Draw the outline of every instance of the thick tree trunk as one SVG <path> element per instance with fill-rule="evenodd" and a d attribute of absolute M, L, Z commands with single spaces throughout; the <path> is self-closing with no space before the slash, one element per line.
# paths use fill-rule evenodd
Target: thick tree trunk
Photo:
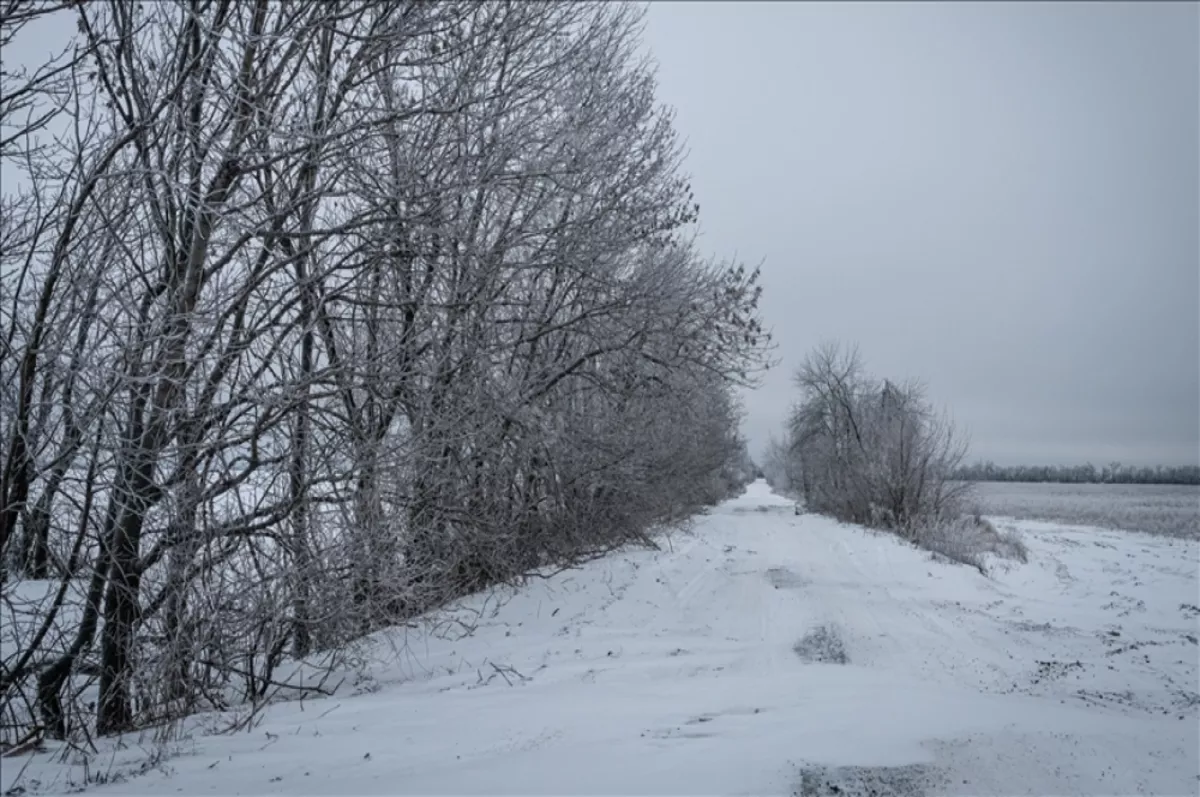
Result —
<path fill-rule="evenodd" d="M 97 709 L 97 733 L 101 735 L 126 731 L 133 729 L 133 711 L 130 682 L 133 668 L 134 637 L 139 617 L 140 574 L 138 570 L 138 543 L 143 519 L 131 509 L 125 509 L 116 527 L 110 547 L 112 560 L 109 571 L 109 583 L 104 606 L 104 627 L 102 631 L 100 693 Z"/>
<path fill-rule="evenodd" d="M 200 530 L 197 526 L 197 504 L 200 494 L 199 478 L 194 469 L 189 471 L 179 498 L 179 508 L 170 531 L 172 547 L 168 555 L 167 576 L 167 595 L 164 621 L 165 639 L 168 646 L 165 698 L 169 701 L 183 701 L 188 699 L 193 661 L 192 648 L 193 640 L 187 622 L 187 592 L 189 571 L 202 543 Z"/>
<path fill-rule="evenodd" d="M 154 455 L 139 434 L 130 434 L 126 440 L 126 446 L 142 448 L 125 452 L 132 460 L 123 469 L 126 475 L 113 499 L 118 502 L 112 533 L 107 542 L 109 556 L 108 585 L 104 606 L 104 625 L 101 633 L 100 694 L 97 706 L 97 734 L 121 733 L 133 728 L 133 710 L 130 684 L 134 662 L 134 643 L 140 612 L 139 596 L 141 576 L 139 558 L 140 541 L 146 513 L 152 504 Z"/>

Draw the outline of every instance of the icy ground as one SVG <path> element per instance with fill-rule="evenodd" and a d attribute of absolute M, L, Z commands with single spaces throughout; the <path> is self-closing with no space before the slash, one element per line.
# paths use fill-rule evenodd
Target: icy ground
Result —
<path fill-rule="evenodd" d="M 990 579 L 971 568 L 941 563 L 891 537 L 792 512 L 792 505 L 758 482 L 658 551 L 628 551 L 530 585 L 499 606 L 478 596 L 469 605 L 487 608 L 473 637 L 451 641 L 408 633 L 401 663 L 374 669 L 374 692 L 274 706 L 253 729 L 226 736 L 195 736 L 148 773 L 96 787 L 95 792 L 131 794 L 1038 794 L 1196 794 L 1199 769 L 1197 542 L 1118 532 L 1019 522 L 1032 555 L 1028 565 L 993 566 Z M 43 755 L 4 760 L 4 789 L 26 763 L 24 784 L 52 792 L 82 781 L 83 773 Z M 117 774 L 136 766 L 145 750 L 107 743 L 89 771 Z"/>

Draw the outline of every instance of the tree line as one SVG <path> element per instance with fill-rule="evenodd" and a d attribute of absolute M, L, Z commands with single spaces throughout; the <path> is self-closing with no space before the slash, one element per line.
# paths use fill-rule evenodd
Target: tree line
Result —
<path fill-rule="evenodd" d="M 964 481 L 981 482 L 989 481 L 1000 482 L 1058 483 L 1077 484 L 1146 484 L 1169 485 L 1200 485 L 1200 466 L 1193 465 L 1177 466 L 1132 466 L 1114 462 L 1098 468 L 1090 463 L 1082 465 L 1036 466 L 998 466 L 991 462 L 979 462 L 961 467 L 955 472 L 955 477 Z"/>
<path fill-rule="evenodd" d="M 73 34 L 53 59 L 5 69 L 0 105 L 0 156 L 6 179 L 0 214 L 0 568 L 8 639 L 0 656 L 1 740 L 123 731 L 268 694 L 285 659 L 328 651 L 469 592 L 635 541 L 726 496 L 752 476 L 733 390 L 765 367 L 769 338 L 758 319 L 758 270 L 702 256 L 692 240 L 696 213 L 670 111 L 657 102 L 652 64 L 640 54 L 641 11 L 624 4 L 311 0 L 166 0 L 157 3 L 1 0 L 0 48 L 29 40 L 47 18 L 68 19 Z"/>

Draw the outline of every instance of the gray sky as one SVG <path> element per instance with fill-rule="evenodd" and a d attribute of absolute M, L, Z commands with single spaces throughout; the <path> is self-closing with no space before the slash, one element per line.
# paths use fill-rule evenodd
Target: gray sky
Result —
<path fill-rule="evenodd" d="M 972 456 L 1004 463 L 1196 463 L 1200 446 L 1200 20 L 1197 4 L 802 3 L 658 3 L 651 5 L 645 38 L 659 65 L 659 97 L 677 110 L 677 127 L 686 139 L 706 251 L 763 263 L 764 319 L 774 331 L 782 364 L 747 398 L 745 431 L 755 454 L 782 424 L 794 395 L 789 376 L 807 351 L 824 338 L 859 343 L 869 369 L 878 376 L 919 377 L 972 435 Z"/>

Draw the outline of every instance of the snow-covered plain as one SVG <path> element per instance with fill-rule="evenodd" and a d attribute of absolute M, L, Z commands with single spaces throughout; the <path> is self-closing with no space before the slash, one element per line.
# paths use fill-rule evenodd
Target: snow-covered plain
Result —
<path fill-rule="evenodd" d="M 1059 522 L 1120 530 L 1131 530 L 1200 540 L 1200 486 L 1190 485 L 1016 483 L 1011 482 L 981 482 L 973 485 L 975 503 L 984 515 Z"/>
<path fill-rule="evenodd" d="M 1200 786 L 1197 541 L 1012 520 L 1031 550 L 1028 565 L 993 563 L 987 579 L 972 568 L 942 563 L 892 537 L 794 512 L 761 481 L 672 538 L 663 550 L 623 552 L 510 592 L 476 596 L 459 606 L 459 617 L 479 616 L 472 636 L 451 640 L 412 631 L 380 636 L 370 682 L 333 698 L 273 705 L 246 731 L 171 742 L 158 765 L 132 778 L 148 753 L 131 738 L 121 747 L 106 739 L 87 767 L 97 793 L 146 794 L 1195 794 Z M 7 792 L 24 766 L 21 785 L 30 791 L 63 792 L 86 779 L 84 771 L 51 752 L 4 761 L 2 787 Z"/>

